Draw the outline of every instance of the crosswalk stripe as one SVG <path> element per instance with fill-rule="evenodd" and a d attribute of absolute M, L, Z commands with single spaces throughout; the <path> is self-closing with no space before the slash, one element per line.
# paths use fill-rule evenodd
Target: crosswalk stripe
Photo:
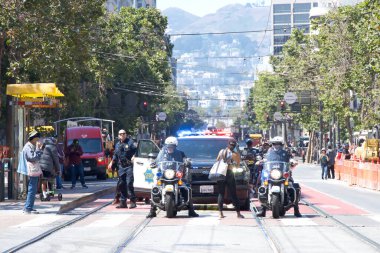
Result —
<path fill-rule="evenodd" d="M 55 215 L 42 214 L 44 215 L 39 215 L 39 216 L 33 219 L 23 223 L 21 223 L 17 225 L 11 226 L 14 227 L 20 228 L 25 227 L 33 227 L 37 226 L 40 227 L 47 224 L 52 223 L 60 219 L 61 219 L 61 217 L 54 214 Z"/>
<path fill-rule="evenodd" d="M 215 226 L 219 224 L 220 222 L 220 221 L 219 217 L 215 216 L 201 216 L 199 217 L 194 219 L 190 219 L 186 225 L 191 226 Z"/>
<path fill-rule="evenodd" d="M 131 214 L 121 215 L 123 216 L 118 216 L 110 214 L 102 216 L 100 219 L 99 219 L 87 225 L 86 227 L 94 228 L 107 227 L 115 227 L 119 225 L 128 219 L 132 216 Z"/>
<path fill-rule="evenodd" d="M 290 218 L 286 217 L 288 218 L 280 219 L 280 220 L 283 225 L 288 226 L 317 226 L 318 224 L 313 221 L 309 218 Z"/>

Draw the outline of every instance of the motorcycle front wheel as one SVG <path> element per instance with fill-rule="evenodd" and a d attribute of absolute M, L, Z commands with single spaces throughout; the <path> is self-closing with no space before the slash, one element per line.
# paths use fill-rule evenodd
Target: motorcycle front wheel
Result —
<path fill-rule="evenodd" d="M 175 205 L 174 200 L 174 196 L 170 194 L 167 194 L 165 197 L 165 208 L 167 216 L 167 218 L 171 218 L 175 217 L 176 213 L 174 205 Z"/>
<path fill-rule="evenodd" d="M 278 195 L 272 195 L 272 212 L 273 218 L 277 219 L 278 218 L 280 217 L 280 200 Z"/>

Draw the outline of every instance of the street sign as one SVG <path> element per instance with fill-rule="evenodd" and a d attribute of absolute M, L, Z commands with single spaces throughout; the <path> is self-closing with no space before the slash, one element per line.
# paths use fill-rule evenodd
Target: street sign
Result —
<path fill-rule="evenodd" d="M 166 113 L 164 112 L 159 112 L 156 116 L 157 121 L 165 121 L 167 117 Z"/>
<path fill-rule="evenodd" d="M 278 121 L 281 121 L 283 119 L 283 115 L 279 112 L 275 112 L 273 116 L 274 119 Z"/>
<path fill-rule="evenodd" d="M 292 92 L 287 92 L 286 94 L 285 92 L 284 98 L 285 102 L 289 104 L 292 104 L 296 102 L 298 98 L 296 94 Z"/>
<path fill-rule="evenodd" d="M 291 107 L 291 112 L 296 113 L 301 113 L 301 104 L 297 102 L 293 103 L 290 107 Z"/>

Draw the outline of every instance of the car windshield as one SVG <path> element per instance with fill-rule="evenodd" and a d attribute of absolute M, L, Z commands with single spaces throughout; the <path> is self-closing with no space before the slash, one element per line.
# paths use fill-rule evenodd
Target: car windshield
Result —
<path fill-rule="evenodd" d="M 79 145 L 81 146 L 84 153 L 97 153 L 102 152 L 102 146 L 101 139 L 97 138 L 88 138 L 84 139 L 79 139 Z M 73 141 L 71 138 L 68 142 L 68 145 L 71 145 Z"/>
<path fill-rule="evenodd" d="M 184 152 L 186 156 L 192 159 L 207 160 L 209 159 L 214 160 L 216 159 L 220 150 L 226 148 L 228 143 L 228 139 L 179 139 L 178 149 Z"/>

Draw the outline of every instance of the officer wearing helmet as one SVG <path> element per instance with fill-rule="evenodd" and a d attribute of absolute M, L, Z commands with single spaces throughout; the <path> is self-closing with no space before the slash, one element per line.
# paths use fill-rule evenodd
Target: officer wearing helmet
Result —
<path fill-rule="evenodd" d="M 155 161 L 157 163 L 163 161 L 170 161 L 185 162 L 186 156 L 183 152 L 177 149 L 178 143 L 178 141 L 176 137 L 171 136 L 166 139 L 164 144 L 165 144 L 163 148 L 158 155 Z M 191 197 L 191 189 L 189 188 L 190 192 L 190 196 L 189 205 L 188 215 L 191 217 L 196 217 L 200 216 L 194 211 L 194 209 Z M 153 205 L 151 205 L 151 208 L 149 213 L 146 218 L 151 218 L 156 217 L 156 210 L 157 208 Z M 183 195 L 186 196 L 186 194 Z"/>
<path fill-rule="evenodd" d="M 270 144 L 273 146 L 269 150 L 266 158 L 268 162 L 285 162 L 289 163 L 291 158 L 290 154 L 283 149 L 284 143 L 283 137 L 277 136 L 270 140 Z M 299 211 L 298 201 L 295 201 L 294 210 L 294 215 L 297 217 L 302 217 L 301 213 Z M 257 214 L 257 216 L 261 217 L 265 217 L 266 212 L 266 208 L 263 206 L 261 210 Z M 296 190 L 296 195 L 300 194 L 300 188 L 298 184 L 294 183 L 293 184 L 293 185 Z M 290 181 L 294 182 L 293 178 L 291 176 Z M 300 198 L 296 197 L 295 197 L 296 200 Z"/>

